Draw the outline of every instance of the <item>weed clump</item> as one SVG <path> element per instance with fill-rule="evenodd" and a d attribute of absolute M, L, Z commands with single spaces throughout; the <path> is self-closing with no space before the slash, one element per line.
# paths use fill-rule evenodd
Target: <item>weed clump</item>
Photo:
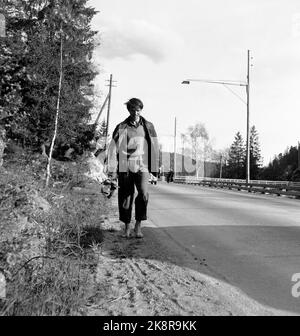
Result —
<path fill-rule="evenodd" d="M 55 174 L 55 181 L 48 190 L 44 187 L 43 170 L 44 161 L 38 157 L 23 153 L 4 163 L 4 167 L 0 168 L 0 271 L 6 278 L 6 295 L 0 299 L 0 315 L 11 316 L 51 316 L 84 315 L 82 308 L 95 291 L 93 271 L 97 265 L 103 239 L 103 233 L 100 226 L 100 218 L 108 213 L 110 205 L 109 201 L 100 192 L 86 195 L 77 193 L 66 187 L 72 180 L 71 173 L 65 174 L 61 180 Z"/>

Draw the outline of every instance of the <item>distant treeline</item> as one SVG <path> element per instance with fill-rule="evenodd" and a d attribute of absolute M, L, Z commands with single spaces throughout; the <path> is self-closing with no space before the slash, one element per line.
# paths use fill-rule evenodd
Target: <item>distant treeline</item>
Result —
<path fill-rule="evenodd" d="M 262 180 L 285 181 L 300 181 L 299 156 L 299 150 L 297 146 L 292 146 L 288 148 L 287 147 L 286 151 L 275 156 L 273 160 L 266 166 L 261 166 L 250 154 L 250 174 L 252 180 Z M 246 163 L 244 159 L 240 161 L 240 165 L 234 164 L 231 159 L 225 162 L 222 168 L 223 171 L 222 176 L 224 178 L 238 178 L 245 179 Z M 213 177 L 219 177 L 219 173 L 216 173 Z M 219 163 L 217 170 L 219 172 L 220 170 L 220 165 Z"/>
<path fill-rule="evenodd" d="M 284 180 L 300 181 L 299 156 L 299 148 L 296 146 L 292 146 L 287 148 L 285 152 L 275 156 L 275 157 L 267 166 L 262 168 L 260 172 L 260 178 L 267 180 Z"/>
<path fill-rule="evenodd" d="M 191 176 L 234 179 L 246 179 L 246 145 L 240 132 L 236 133 L 234 140 L 230 148 L 219 151 L 214 150 L 209 140 L 208 134 L 204 125 L 199 123 L 189 128 L 189 132 L 181 135 L 182 141 L 181 154 L 177 152 L 176 159 L 176 176 Z M 298 148 L 295 146 L 288 147 L 285 152 L 275 156 L 273 160 L 266 166 L 262 166 L 262 161 L 260 145 L 258 133 L 254 125 L 250 129 L 250 180 L 257 180 L 292 181 L 300 181 L 299 156 Z M 162 165 L 165 172 L 169 171 L 170 169 L 174 170 L 174 154 L 160 150 L 160 165 Z"/>

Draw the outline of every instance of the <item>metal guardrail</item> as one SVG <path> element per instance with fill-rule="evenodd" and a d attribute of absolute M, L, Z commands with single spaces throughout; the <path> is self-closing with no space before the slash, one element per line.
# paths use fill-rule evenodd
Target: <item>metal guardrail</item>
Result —
<path fill-rule="evenodd" d="M 300 199 L 300 182 L 282 181 L 255 180 L 251 180 L 248 184 L 245 180 L 239 179 L 230 179 L 208 178 L 199 178 L 188 176 L 184 176 L 182 177 L 176 177 L 174 180 L 175 183 L 179 183 L 205 186 L 212 187 L 224 188 L 241 190 L 245 190 L 249 192 L 258 192 L 264 194 L 275 194 L 279 196 L 284 195 L 293 196 Z"/>

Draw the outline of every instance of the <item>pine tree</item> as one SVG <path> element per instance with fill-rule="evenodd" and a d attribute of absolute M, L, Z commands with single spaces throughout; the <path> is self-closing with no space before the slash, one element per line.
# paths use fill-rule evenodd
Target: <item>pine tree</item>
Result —
<path fill-rule="evenodd" d="M 258 179 L 261 166 L 261 156 L 260 145 L 258 135 L 258 133 L 255 127 L 256 126 L 252 126 L 250 130 L 250 179 L 254 180 Z"/>
<path fill-rule="evenodd" d="M 227 171 L 228 177 L 236 179 L 241 179 L 245 178 L 245 147 L 244 142 L 242 136 L 239 131 L 237 132 L 233 143 L 230 148 L 228 156 L 228 164 Z"/>
<path fill-rule="evenodd" d="M 23 131 L 24 120 L 26 113 L 22 108 L 22 89 L 27 80 L 26 71 L 26 63 L 24 60 L 26 52 L 26 45 L 24 32 L 24 28 L 27 24 L 24 19 L 25 13 L 19 1 L 11 1 L 5 0 L 1 9 L 2 13 L 5 18 L 6 26 L 5 36 L 0 37 L 0 123 L 6 130 L 7 137 L 13 137 L 12 135 Z M 23 22 L 18 25 L 17 26 L 16 22 Z"/>
<path fill-rule="evenodd" d="M 86 126 L 90 118 L 93 89 L 91 84 L 96 74 L 91 61 L 94 48 L 94 36 L 97 32 L 90 30 L 90 22 L 96 13 L 94 9 L 87 6 L 87 0 L 17 0 L 13 1 L 5 0 L 6 4 L 7 30 L 7 37 L 1 45 L 2 49 L 0 54 L 1 95 L 4 99 L 0 102 L 1 113 L 9 123 L 10 137 L 21 137 L 33 145 L 48 144 L 53 134 L 60 69 L 60 41 L 62 35 L 64 48 L 63 61 L 63 74 L 61 96 L 61 108 L 58 127 L 58 144 L 73 143 L 78 136 L 78 130 L 86 131 Z"/>

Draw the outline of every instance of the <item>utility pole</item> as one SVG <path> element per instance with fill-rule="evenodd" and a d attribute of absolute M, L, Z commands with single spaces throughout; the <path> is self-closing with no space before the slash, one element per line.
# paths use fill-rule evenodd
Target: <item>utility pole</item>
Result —
<path fill-rule="evenodd" d="M 98 123 L 98 122 L 103 111 L 109 98 L 109 93 L 105 99 L 104 103 L 102 105 L 99 113 L 94 123 L 96 127 Z"/>
<path fill-rule="evenodd" d="M 176 178 L 176 144 L 177 128 L 177 121 L 175 116 L 174 136 L 174 164 L 173 162 L 174 170 L 174 178 Z"/>
<path fill-rule="evenodd" d="M 182 153 L 181 168 L 181 172 L 184 172 L 185 174 L 185 134 L 181 133 L 182 149 Z"/>
<path fill-rule="evenodd" d="M 107 117 L 107 135 L 108 133 L 109 122 L 110 114 L 111 98 L 112 86 L 112 73 L 110 76 L 109 88 L 108 101 Z"/>
<path fill-rule="evenodd" d="M 222 153 L 220 156 L 220 180 L 222 177 Z"/>
<path fill-rule="evenodd" d="M 300 170 L 300 143 L 298 140 L 298 167 Z"/>
<path fill-rule="evenodd" d="M 108 135 L 109 125 L 110 111 L 111 99 L 112 85 L 113 81 L 112 78 L 112 74 L 110 75 L 109 86 L 108 101 L 107 118 L 106 135 L 106 144 L 105 146 L 107 152 L 108 140 Z"/>
<path fill-rule="evenodd" d="M 247 128 L 246 151 L 246 183 L 249 183 L 250 179 L 250 133 L 249 129 L 250 123 L 250 97 L 250 58 L 251 60 L 250 54 L 250 50 L 248 50 L 247 57 L 247 80 L 246 82 L 242 82 L 234 80 L 229 81 L 227 80 L 221 80 L 199 79 L 187 79 L 182 81 L 182 84 L 189 84 L 194 81 L 206 83 L 218 84 L 222 84 L 226 88 L 244 103 L 247 105 Z M 246 89 L 247 97 L 247 101 L 245 101 L 231 89 L 227 86 L 244 86 Z"/>
<path fill-rule="evenodd" d="M 249 95 L 250 93 L 250 50 L 248 50 L 247 65 L 247 84 L 246 88 L 247 94 L 247 133 L 246 152 L 246 183 L 249 183 L 250 179 L 250 135 L 249 126 L 250 126 L 249 122 L 250 118 L 249 119 L 250 105 Z"/>

